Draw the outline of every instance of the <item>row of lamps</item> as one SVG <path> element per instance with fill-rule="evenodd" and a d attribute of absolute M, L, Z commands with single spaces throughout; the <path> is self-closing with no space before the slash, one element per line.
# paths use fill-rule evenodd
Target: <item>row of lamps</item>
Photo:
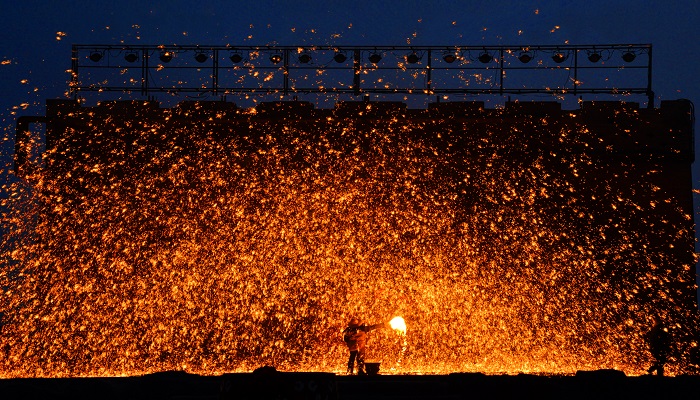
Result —
<path fill-rule="evenodd" d="M 568 52 L 559 51 L 555 51 L 551 58 L 556 63 L 561 63 L 567 60 L 569 55 Z M 529 50 L 524 50 L 519 54 L 518 59 L 523 63 L 528 63 L 535 58 Z M 599 51 L 594 50 L 588 53 L 588 60 L 594 64 L 601 60 L 603 56 Z M 135 51 L 128 51 L 124 56 L 125 62 L 134 63 L 139 59 L 139 54 Z M 456 53 L 447 51 L 443 55 L 443 60 L 448 63 L 452 63 L 458 60 L 459 56 Z M 174 55 L 173 51 L 164 51 L 160 53 L 159 58 L 162 62 L 167 63 L 173 59 Z M 405 56 L 406 63 L 414 64 L 419 62 L 421 58 L 417 53 L 413 52 Z M 622 54 L 622 60 L 630 64 L 636 57 L 635 51 L 629 50 Z M 485 51 L 478 56 L 478 60 L 482 63 L 488 63 L 494 60 L 493 55 Z M 205 62 L 210 58 L 204 51 L 199 51 L 195 53 L 194 59 L 201 64 Z M 98 51 L 94 51 L 89 55 L 89 59 L 94 62 L 99 62 L 103 57 L 103 52 Z M 236 64 L 242 62 L 244 58 L 240 53 L 235 52 L 230 55 L 229 59 Z M 380 62 L 383 56 L 375 52 L 369 55 L 368 59 L 371 63 L 376 64 Z M 311 63 L 312 57 L 307 53 L 301 53 L 298 58 L 299 62 L 305 64 Z M 280 53 L 273 53 L 269 58 L 270 62 L 277 64 L 283 60 L 283 55 Z M 333 58 L 337 63 L 342 63 L 347 60 L 347 56 L 341 52 L 336 52 Z"/>

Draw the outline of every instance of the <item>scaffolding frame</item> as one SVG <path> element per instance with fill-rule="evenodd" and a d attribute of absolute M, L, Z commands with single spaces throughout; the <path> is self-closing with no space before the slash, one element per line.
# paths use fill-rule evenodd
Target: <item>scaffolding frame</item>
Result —
<path fill-rule="evenodd" d="M 165 45 L 125 45 L 77 44 L 72 46 L 72 62 L 69 92 L 75 98 L 82 92 L 137 92 L 144 96 L 160 93 L 206 93 L 219 96 L 246 93 L 292 95 L 317 93 L 358 95 L 371 94 L 414 94 L 418 95 L 477 94 L 540 94 L 563 95 L 600 94 L 625 95 L 647 95 L 649 107 L 653 107 L 654 95 L 652 88 L 652 44 L 646 44 L 447 46 L 301 46 Z M 622 74 L 641 70 L 643 78 L 636 79 L 633 85 L 587 86 L 578 81 L 581 74 L 592 70 L 615 70 Z M 491 72 L 495 78 L 489 87 L 471 87 L 467 84 L 443 86 L 434 84 L 434 75 L 440 71 L 477 73 Z M 508 72 L 527 71 L 568 71 L 569 78 L 565 84 L 540 81 L 518 87 L 509 85 Z M 307 73 L 314 70 L 323 72 L 336 70 L 345 71 L 344 81 L 329 85 L 298 85 L 289 77 L 296 72 Z M 153 78 L 154 71 L 185 71 L 210 74 L 206 80 L 195 85 L 187 82 L 165 85 Z M 394 75 L 423 76 L 418 86 L 415 79 L 400 80 L 380 87 L 365 83 L 364 77 L 371 71 L 393 71 Z M 252 86 L 222 84 L 221 78 L 261 76 L 280 71 L 282 78 Z M 118 77 L 131 69 L 138 69 L 141 77 L 130 82 L 114 83 L 115 79 L 106 79 L 94 82 L 83 82 L 87 75 L 98 70 Z M 188 53 L 195 55 L 188 62 L 175 64 L 170 61 Z M 330 51 L 335 55 L 326 63 L 315 62 Z"/>

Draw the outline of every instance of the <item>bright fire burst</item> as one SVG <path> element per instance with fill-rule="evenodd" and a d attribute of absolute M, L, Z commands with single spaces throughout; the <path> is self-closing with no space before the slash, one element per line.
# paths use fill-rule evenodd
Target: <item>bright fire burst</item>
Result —
<path fill-rule="evenodd" d="M 392 329 L 397 331 L 402 334 L 405 335 L 407 331 L 407 329 L 405 321 L 402 317 L 398 316 L 395 316 L 389 323 Z"/>
<path fill-rule="evenodd" d="M 414 118 L 373 118 L 326 115 L 317 118 L 273 117 L 265 111 L 213 118 L 175 109 L 160 111 L 155 118 L 125 115 L 118 109 L 84 107 L 67 116 L 47 145 L 44 169 L 5 189 L 2 253 L 0 377 L 39 376 L 131 375 L 178 369 L 205 374 L 252 370 L 266 364 L 284 371 L 343 371 L 348 349 L 338 338 L 339 322 L 358 315 L 367 321 L 385 321 L 386 316 L 403 315 L 411 324 L 410 336 L 387 329 L 373 331 L 368 357 L 382 359 L 398 373 L 446 373 L 458 371 L 572 373 L 581 369 L 614 368 L 641 374 L 650 362 L 644 335 L 652 324 L 651 309 L 661 309 L 669 316 L 685 307 L 678 294 L 689 284 L 677 271 L 684 266 L 668 249 L 685 246 L 693 224 L 673 191 L 664 159 L 640 159 L 637 153 L 616 151 L 625 138 L 623 131 L 607 141 L 581 118 L 497 117 L 476 119 L 428 115 Z M 632 131 L 642 125 L 634 115 L 617 117 L 616 121 Z M 394 320 L 393 329 L 407 329 Z"/>

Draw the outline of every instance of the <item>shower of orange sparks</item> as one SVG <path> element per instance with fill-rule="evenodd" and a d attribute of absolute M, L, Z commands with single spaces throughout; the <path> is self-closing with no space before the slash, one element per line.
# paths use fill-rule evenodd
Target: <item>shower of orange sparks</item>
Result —
<path fill-rule="evenodd" d="M 684 242 L 685 220 L 674 197 L 659 188 L 662 164 L 628 158 L 603 162 L 590 149 L 608 146 L 577 121 L 519 120 L 516 129 L 489 122 L 480 126 L 464 120 L 373 120 L 369 127 L 354 119 L 315 120 L 310 124 L 252 116 L 249 123 L 236 122 L 228 135 L 217 136 L 215 126 L 78 116 L 81 129 L 68 129 L 48 155 L 51 168 L 41 172 L 32 191 L 17 183 L 10 189 L 3 222 L 13 227 L 1 247 L 8 267 L 1 269 L 4 356 L 0 360 L 1 377 L 36 376 L 130 375 L 177 368 L 205 374 L 250 370 L 269 363 L 291 370 L 335 370 L 346 349 L 333 343 L 335 322 L 352 312 L 374 320 L 398 310 L 412 322 L 412 335 L 376 340 L 377 353 L 399 358 L 385 361 L 399 372 L 449 372 L 453 371 L 574 373 L 577 369 L 616 368 L 632 373 L 643 371 L 647 352 L 643 336 L 649 313 L 642 298 L 650 293 L 669 302 L 664 308 L 673 311 L 677 278 L 669 274 L 675 259 L 649 245 L 651 233 L 644 226 L 658 224 L 669 246 Z M 661 224 L 654 219 L 661 208 L 665 214 Z"/>

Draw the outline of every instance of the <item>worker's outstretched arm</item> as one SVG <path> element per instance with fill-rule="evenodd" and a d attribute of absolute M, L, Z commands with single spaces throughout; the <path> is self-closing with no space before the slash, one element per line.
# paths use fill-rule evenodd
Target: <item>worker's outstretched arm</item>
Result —
<path fill-rule="evenodd" d="M 372 330 L 389 326 L 388 323 L 378 323 L 380 324 L 369 325 L 365 326 L 365 331 L 367 331 L 367 332 Z"/>

